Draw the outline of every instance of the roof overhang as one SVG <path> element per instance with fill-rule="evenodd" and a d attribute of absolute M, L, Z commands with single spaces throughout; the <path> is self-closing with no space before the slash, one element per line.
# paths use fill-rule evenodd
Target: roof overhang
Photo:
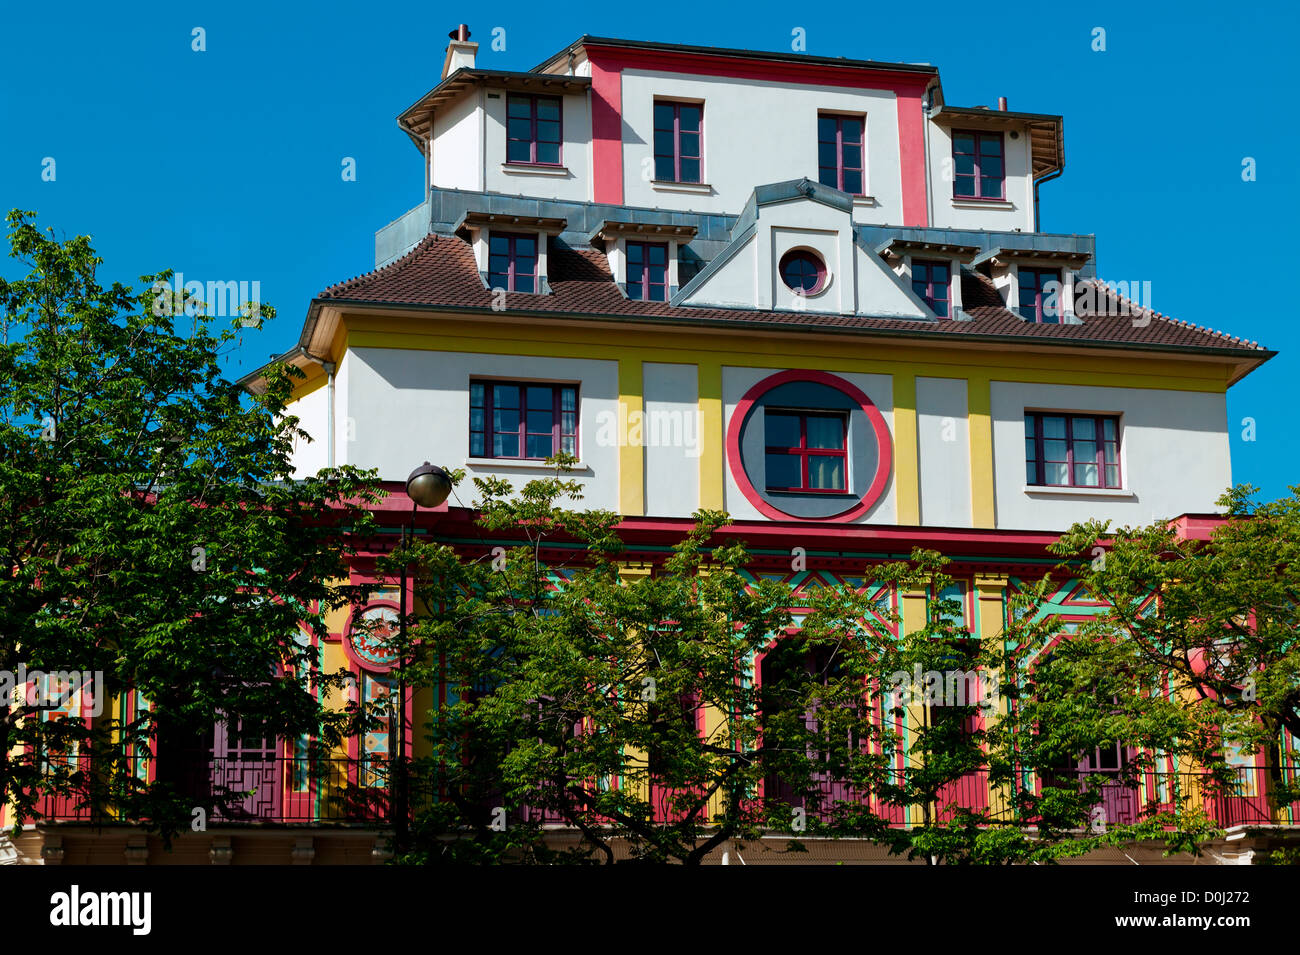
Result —
<path fill-rule="evenodd" d="M 455 224 L 453 231 L 498 227 L 544 232 L 550 235 L 557 235 L 564 231 L 568 220 L 561 218 L 556 218 L 476 211 L 467 211 Z"/>
<path fill-rule="evenodd" d="M 601 221 L 588 236 L 589 244 L 599 240 L 607 241 L 630 235 L 659 239 L 674 239 L 679 241 L 688 242 L 697 234 L 697 227 L 689 224 L 677 224 L 636 222 L 621 220 L 606 219 Z"/>
<path fill-rule="evenodd" d="M 876 252 L 886 259 L 900 257 L 909 253 L 920 253 L 957 259 L 964 264 L 970 264 L 980 250 L 978 246 L 973 246 L 907 239 L 895 237 L 889 239 L 877 246 Z"/>
<path fill-rule="evenodd" d="M 1070 250 L 1050 250 L 1026 248 L 995 247 L 984 252 L 975 257 L 971 264 L 975 266 L 987 263 L 997 266 L 1013 262 L 1045 262 L 1063 265 L 1075 270 L 1080 268 L 1092 259 L 1092 255 L 1085 252 Z"/>
<path fill-rule="evenodd" d="M 972 108 L 951 107 L 946 105 L 937 107 L 931 115 L 932 121 L 942 126 L 994 130 L 1026 130 L 1030 138 L 1032 174 L 1034 179 L 1040 179 L 1061 171 L 1064 166 L 1063 117 L 1055 115 Z"/>
<path fill-rule="evenodd" d="M 453 102 L 471 90 L 483 86 L 521 92 L 563 94 L 581 92 L 590 87 L 591 81 L 588 77 L 529 72 L 492 71 L 461 67 L 397 116 L 398 123 L 416 145 L 423 149 L 423 143 L 431 136 L 434 112 Z"/>

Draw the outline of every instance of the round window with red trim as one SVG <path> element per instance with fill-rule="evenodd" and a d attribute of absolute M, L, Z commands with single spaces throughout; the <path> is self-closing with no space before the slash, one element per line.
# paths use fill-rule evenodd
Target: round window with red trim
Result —
<path fill-rule="evenodd" d="M 779 272 L 785 285 L 796 293 L 807 295 L 817 293 L 825 286 L 827 278 L 827 269 L 822 259 L 810 250 L 796 249 L 785 253 L 779 261 Z"/>
<path fill-rule="evenodd" d="M 869 512 L 883 496 L 893 466 L 889 430 L 878 408 L 862 390 L 843 378 L 820 371 L 788 371 L 769 376 L 753 386 L 738 403 L 729 422 L 726 445 L 728 465 L 741 493 L 762 514 L 772 519 L 851 521 Z"/>

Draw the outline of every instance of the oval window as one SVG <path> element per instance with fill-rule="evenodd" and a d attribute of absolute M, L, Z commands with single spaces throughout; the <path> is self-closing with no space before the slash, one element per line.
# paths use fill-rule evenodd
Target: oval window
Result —
<path fill-rule="evenodd" d="M 797 293 L 810 294 L 820 291 L 826 281 L 826 267 L 820 258 L 808 250 L 791 250 L 783 255 L 779 264 L 780 275 L 786 286 Z"/>

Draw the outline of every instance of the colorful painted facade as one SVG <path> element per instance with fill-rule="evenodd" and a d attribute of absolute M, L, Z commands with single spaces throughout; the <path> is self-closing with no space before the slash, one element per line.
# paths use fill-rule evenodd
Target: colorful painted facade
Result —
<path fill-rule="evenodd" d="M 477 46 L 464 30 L 452 33 L 440 82 L 398 117 L 424 166 L 425 201 L 377 233 L 375 270 L 325 289 L 310 305 L 298 347 L 281 358 L 306 372 L 293 409 L 315 440 L 295 452 L 300 474 L 341 463 L 376 469 L 393 490 L 380 515 L 394 531 L 411 510 L 403 480 L 422 461 L 519 482 L 539 474 L 547 454 L 574 452 L 587 506 L 619 512 L 632 564 L 658 561 L 701 507 L 728 511 L 755 558 L 752 574 L 776 574 L 801 589 L 859 578 L 865 566 L 929 546 L 950 556 L 972 630 L 985 638 L 1001 631 L 1010 593 L 1054 563 L 1044 548 L 1075 521 L 1097 517 L 1128 525 L 1177 516 L 1188 534 L 1207 534 L 1217 496 L 1231 483 L 1226 390 L 1273 354 L 1259 346 L 1150 312 L 1097 275 L 1094 236 L 1038 232 L 1039 185 L 1065 168 L 1061 116 L 947 104 L 936 67 L 583 37 L 529 71 L 478 67 Z M 213 749 L 214 761 L 269 775 L 263 819 L 320 824 L 318 791 L 293 773 L 293 745 L 229 740 Z M 363 699 L 394 693 L 392 659 L 339 616 L 323 663 L 350 668 Z M 294 859 L 321 861 L 383 852 L 366 828 L 294 836 Z M 393 735 L 381 729 L 353 742 L 339 771 L 356 785 L 381 787 Z M 476 552 L 472 515 L 456 501 L 417 516 L 417 530 Z M 1276 822 L 1260 795 L 1264 777 L 1253 768 L 1238 804 L 1216 808 L 1225 824 Z M 1100 607 L 1067 583 L 1043 612 L 1059 616 L 1063 634 Z M 921 624 L 925 595 L 886 593 L 909 627 Z M 395 620 L 399 594 L 380 593 L 365 613 Z M 435 699 L 426 689 L 406 700 L 408 728 Z M 1159 802 L 1185 766 L 1144 782 Z M 247 842 L 205 844 L 211 854 L 257 851 Z M 806 550 L 806 570 L 790 571 L 793 547 Z"/>

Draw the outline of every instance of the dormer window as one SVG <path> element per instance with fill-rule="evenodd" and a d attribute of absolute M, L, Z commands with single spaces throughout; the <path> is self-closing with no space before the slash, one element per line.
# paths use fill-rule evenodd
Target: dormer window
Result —
<path fill-rule="evenodd" d="M 951 265 L 945 262 L 914 260 L 912 264 L 912 289 L 938 317 L 950 317 Z"/>
<path fill-rule="evenodd" d="M 507 163 L 561 165 L 562 107 L 560 97 L 510 93 L 507 98 Z"/>
<path fill-rule="evenodd" d="M 954 199 L 986 199 L 1001 200 L 1005 198 L 1004 180 L 1005 174 L 1002 132 L 979 132 L 967 130 L 954 130 L 953 135 L 954 185 Z"/>
<path fill-rule="evenodd" d="M 1019 310 L 1023 319 L 1033 322 L 1055 324 L 1061 322 L 1061 273 L 1059 269 L 1019 266 L 1018 273 Z"/>
<path fill-rule="evenodd" d="M 627 273 L 626 290 L 629 300 L 667 301 L 669 282 L 669 249 L 667 244 L 637 241 L 627 241 L 626 246 L 626 265 Z"/>
<path fill-rule="evenodd" d="M 864 191 L 863 135 L 865 123 L 863 117 L 823 113 L 818 115 L 818 162 L 820 183 L 853 195 L 862 195 Z"/>
<path fill-rule="evenodd" d="M 779 263 L 779 270 L 783 283 L 794 292 L 805 295 L 814 294 L 822 289 L 826 283 L 827 271 L 824 262 L 811 251 L 804 249 L 795 249 L 784 254 Z"/>
<path fill-rule="evenodd" d="M 655 177 L 657 181 L 687 183 L 701 183 L 702 155 L 702 104 L 666 101 L 654 102 L 653 136 Z"/>
<path fill-rule="evenodd" d="M 488 288 L 530 293 L 538 291 L 538 240 L 536 235 L 513 234 L 493 232 L 489 237 Z"/>

